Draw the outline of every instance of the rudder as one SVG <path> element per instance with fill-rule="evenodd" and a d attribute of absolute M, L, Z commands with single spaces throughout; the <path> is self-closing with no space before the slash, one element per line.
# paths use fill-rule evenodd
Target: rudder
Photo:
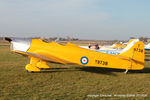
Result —
<path fill-rule="evenodd" d="M 144 64 L 145 54 L 144 47 L 144 43 L 140 41 L 133 41 L 128 45 L 127 46 L 124 50 L 123 48 L 123 50 L 119 56 L 124 57 L 131 61 L 131 64 L 130 69 L 135 70 L 139 70 L 144 68 Z"/>

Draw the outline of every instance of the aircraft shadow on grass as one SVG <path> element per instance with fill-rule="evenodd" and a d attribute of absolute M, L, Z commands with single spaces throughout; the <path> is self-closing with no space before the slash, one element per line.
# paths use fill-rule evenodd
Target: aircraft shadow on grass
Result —
<path fill-rule="evenodd" d="M 106 68 L 92 67 L 75 67 L 71 68 L 67 67 L 69 68 L 52 68 L 45 70 L 44 70 L 39 73 L 46 73 L 61 72 L 68 72 L 81 71 L 93 73 L 102 74 L 116 76 L 118 76 L 117 73 L 113 73 L 116 72 L 122 72 L 122 73 L 126 70 L 122 69 L 116 69 Z M 150 73 L 150 68 L 147 67 L 142 70 L 129 70 L 128 74 L 133 74 L 138 73 L 142 74 L 143 72 L 143 74 L 148 73 Z"/>
<path fill-rule="evenodd" d="M 81 69 L 81 71 L 85 71 L 93 73 L 105 74 L 109 75 L 118 76 L 114 73 L 112 72 L 122 72 L 122 73 L 126 70 L 122 69 L 115 69 L 107 68 L 103 68 L 89 67 L 84 67 L 79 69 Z M 150 68 L 147 67 L 142 70 L 129 70 L 128 74 L 137 73 L 150 73 Z"/>
<path fill-rule="evenodd" d="M 150 59 L 145 59 L 145 61 L 150 61 Z"/>
<path fill-rule="evenodd" d="M 150 68 L 147 67 L 142 70 L 132 70 L 128 72 L 132 74 L 132 73 L 136 73 L 147 74 L 145 73 L 149 74 L 148 73 L 150 74 Z"/>
<path fill-rule="evenodd" d="M 36 73 L 47 73 L 60 72 L 67 72 L 80 71 L 80 70 L 73 68 L 51 68 L 47 69 L 41 69 L 41 71 L 39 72 Z"/>
<path fill-rule="evenodd" d="M 114 72 L 109 70 L 111 69 L 104 68 L 90 67 L 75 67 L 71 68 L 67 67 L 69 68 L 54 68 L 46 69 L 45 71 L 45 69 L 39 73 L 47 73 L 60 72 L 69 72 L 80 71 L 81 72 L 82 71 L 89 72 L 93 73 L 102 74 L 110 75 L 117 76 L 117 75 L 111 72 Z M 119 72 L 123 72 L 123 69 L 122 71 L 120 70 L 121 71 L 117 70 Z"/>

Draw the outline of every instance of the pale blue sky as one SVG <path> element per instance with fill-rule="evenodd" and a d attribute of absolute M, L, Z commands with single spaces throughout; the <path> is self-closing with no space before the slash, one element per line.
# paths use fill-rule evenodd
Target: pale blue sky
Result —
<path fill-rule="evenodd" d="M 122 40 L 122 39 L 126 40 L 130 37 L 138 37 L 142 36 L 146 37 L 150 37 L 150 0 L 0 0 L 0 36 L 13 36 L 20 37 L 39 36 L 52 37 L 50 36 L 64 37 L 68 36 L 73 37 L 84 39 L 93 39 L 102 40 L 106 39 L 107 40 L 111 39 L 111 40 L 115 39 Z"/>

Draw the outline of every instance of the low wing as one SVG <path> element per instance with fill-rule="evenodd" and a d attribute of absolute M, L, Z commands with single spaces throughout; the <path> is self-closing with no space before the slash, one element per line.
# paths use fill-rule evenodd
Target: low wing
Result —
<path fill-rule="evenodd" d="M 64 64 L 69 63 L 70 64 L 74 64 L 74 63 L 66 61 L 66 60 L 53 56 L 51 56 L 47 57 L 46 55 L 38 53 L 34 53 L 21 51 L 15 51 L 17 50 L 13 51 L 13 52 L 23 55 L 30 57 L 34 57 L 42 60 L 54 63 L 59 63 Z"/>

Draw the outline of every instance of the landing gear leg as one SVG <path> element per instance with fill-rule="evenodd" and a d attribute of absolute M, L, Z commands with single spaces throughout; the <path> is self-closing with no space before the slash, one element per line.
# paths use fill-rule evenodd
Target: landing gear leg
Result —
<path fill-rule="evenodd" d="M 123 73 L 127 74 L 128 73 L 128 69 L 125 69 L 127 70 Z"/>
<path fill-rule="evenodd" d="M 25 68 L 27 71 L 28 72 L 40 72 L 42 68 L 43 69 L 48 69 L 51 67 L 49 66 L 45 63 L 47 62 L 40 59 L 33 57 L 31 57 L 30 62 L 30 64 L 27 64 Z"/>

